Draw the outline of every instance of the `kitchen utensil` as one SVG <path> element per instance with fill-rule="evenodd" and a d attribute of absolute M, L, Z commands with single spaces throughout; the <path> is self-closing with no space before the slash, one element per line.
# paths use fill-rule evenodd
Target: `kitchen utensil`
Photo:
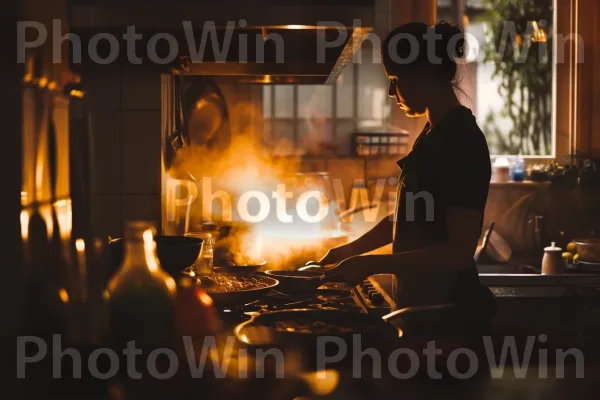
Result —
<path fill-rule="evenodd" d="M 579 259 L 586 262 L 593 263 L 600 263 L 600 238 L 590 238 L 588 239 L 578 239 L 574 241 L 577 246 L 577 254 L 579 254 Z"/>
<path fill-rule="evenodd" d="M 286 270 L 272 270 L 263 272 L 265 275 L 276 279 L 279 281 L 278 290 L 285 293 L 308 293 L 316 291 L 319 287 L 325 283 L 326 278 L 324 274 L 312 271 Z"/>
<path fill-rule="evenodd" d="M 173 178 L 195 180 L 194 176 L 187 170 L 177 158 L 177 153 L 182 149 L 189 147 L 189 139 L 187 135 L 185 124 L 185 109 L 184 111 L 181 89 L 181 77 L 173 76 L 174 96 L 174 119 L 175 129 L 167 138 L 167 147 L 165 159 L 166 163 L 166 167 Z"/>
<path fill-rule="evenodd" d="M 528 221 L 528 224 L 534 223 L 534 232 L 535 248 L 541 250 L 543 246 L 546 242 L 544 236 L 544 217 L 540 215 L 537 215 Z"/>
<path fill-rule="evenodd" d="M 555 242 L 552 242 L 551 246 L 544 248 L 545 253 L 543 257 L 542 264 L 542 274 L 546 275 L 555 274 L 560 274 L 564 273 L 565 269 L 565 264 L 562 257 L 562 249 L 559 247 L 557 247 Z"/>
<path fill-rule="evenodd" d="M 505 263 L 509 261 L 512 255 L 512 250 L 510 246 L 502 236 L 496 231 L 492 231 L 488 240 L 487 248 L 486 253 L 493 261 L 500 263 Z"/>
<path fill-rule="evenodd" d="M 38 170 L 39 151 L 34 151 L 33 159 L 28 161 L 33 163 L 33 173 L 34 187 L 32 195 L 33 205 L 33 210 L 29 220 L 28 229 L 29 242 L 32 255 L 36 257 L 40 256 L 43 257 L 44 249 L 48 239 L 48 233 L 46 223 L 39 211 L 38 194 L 41 190 L 42 184 L 41 169 Z M 44 98 L 41 88 L 37 84 L 34 88 L 35 106 L 35 122 L 36 126 L 34 140 L 33 138 L 34 149 L 37 149 L 42 135 L 47 126 L 44 122 L 45 113 Z M 41 78 L 39 68 L 35 73 L 37 79 Z"/>
<path fill-rule="evenodd" d="M 246 304 L 259 298 L 270 290 L 278 286 L 279 282 L 275 279 L 270 277 L 258 275 L 249 277 L 229 275 L 218 273 L 199 279 L 200 285 L 213 300 L 219 305 L 235 305 Z M 223 280 L 231 287 L 223 287 Z"/>
<path fill-rule="evenodd" d="M 294 309 L 290 310 L 281 310 L 255 315 L 252 319 L 237 326 L 234 331 L 235 335 L 241 342 L 251 345 L 269 345 L 277 343 L 292 344 L 315 345 L 318 336 L 333 336 L 343 339 L 351 340 L 354 334 L 360 334 L 363 341 L 370 339 L 379 341 L 381 343 L 398 337 L 398 330 L 378 317 L 362 313 L 322 309 Z"/>
<path fill-rule="evenodd" d="M 476 262 L 478 262 L 485 257 L 486 252 L 488 248 L 490 238 L 492 233 L 495 226 L 495 222 L 491 222 L 489 229 L 485 232 L 482 242 L 481 246 L 479 246 L 476 250 L 475 256 L 474 258 Z"/>
<path fill-rule="evenodd" d="M 194 264 L 200 253 L 202 246 L 202 240 L 197 238 L 178 236 L 166 236 L 158 235 L 153 237 L 156 244 L 158 257 L 162 268 L 172 276 L 178 276 L 187 268 Z M 109 241 L 109 249 L 113 267 L 114 273 L 122 263 L 124 254 L 124 242 L 122 238 L 118 238 Z"/>
<path fill-rule="evenodd" d="M 48 156 L 48 163 L 50 187 L 51 205 L 53 232 L 51 245 L 59 252 L 62 247 L 62 242 L 59 223 L 56 209 L 57 195 L 58 164 L 57 159 L 57 140 L 56 127 L 54 121 L 54 109 L 53 98 L 51 95 L 49 103 L 49 109 L 47 134 Z"/>
<path fill-rule="evenodd" d="M 234 275 L 243 276 L 247 276 L 255 274 L 258 270 L 263 269 L 267 265 L 267 261 L 262 261 L 255 264 L 244 265 L 240 264 L 234 264 L 223 266 L 221 267 L 221 271 L 227 273 Z"/>

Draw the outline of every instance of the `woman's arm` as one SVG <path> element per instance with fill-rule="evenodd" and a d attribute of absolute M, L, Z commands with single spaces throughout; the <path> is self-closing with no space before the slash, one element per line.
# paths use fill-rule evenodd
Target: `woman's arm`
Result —
<path fill-rule="evenodd" d="M 426 247 L 422 249 L 388 255 L 370 255 L 354 257 L 341 262 L 338 266 L 327 272 L 328 276 L 333 279 L 338 279 L 353 284 L 357 284 L 363 281 L 369 275 L 385 273 L 391 273 L 401 276 L 405 274 L 433 275 L 440 271 L 458 270 L 463 269 L 472 263 L 480 232 L 481 213 L 477 210 L 461 207 L 453 207 L 448 210 L 447 217 L 448 240 L 438 245 Z"/>
<path fill-rule="evenodd" d="M 354 241 L 345 245 L 330 250 L 327 254 L 320 262 L 323 265 L 336 264 L 350 257 L 358 255 L 372 251 L 392 243 L 392 235 L 393 223 L 391 215 L 384 218 L 374 227 L 366 233 Z"/>

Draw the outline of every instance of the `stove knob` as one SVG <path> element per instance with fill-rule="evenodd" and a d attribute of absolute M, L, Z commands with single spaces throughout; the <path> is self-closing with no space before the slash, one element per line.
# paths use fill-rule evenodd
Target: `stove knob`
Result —
<path fill-rule="evenodd" d="M 382 294 L 380 293 L 374 293 L 371 297 L 371 301 L 372 301 L 374 305 L 379 305 L 383 304 L 384 300 L 384 298 Z"/>
<path fill-rule="evenodd" d="M 371 287 L 372 287 L 372 285 L 370 281 L 368 280 L 366 280 L 361 283 L 361 288 L 365 289 Z"/>
<path fill-rule="evenodd" d="M 369 299 L 372 299 L 374 295 L 378 294 L 378 291 L 377 290 L 373 288 L 374 289 L 369 289 L 368 294 Z"/>

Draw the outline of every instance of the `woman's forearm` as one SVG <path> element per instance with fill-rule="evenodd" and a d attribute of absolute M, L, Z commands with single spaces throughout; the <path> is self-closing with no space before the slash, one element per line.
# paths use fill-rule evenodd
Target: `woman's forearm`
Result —
<path fill-rule="evenodd" d="M 374 227 L 366 233 L 354 241 L 346 245 L 351 249 L 353 254 L 363 254 L 378 249 L 391 243 L 392 241 L 392 234 L 393 224 L 391 216 L 388 216 L 383 219 Z"/>
<path fill-rule="evenodd" d="M 462 249 L 457 249 L 450 241 L 442 244 L 432 246 L 412 251 L 405 252 L 387 255 L 368 255 L 360 257 L 365 263 L 365 267 L 370 274 L 395 274 L 399 276 L 406 274 L 435 274 L 442 271 L 460 270 L 469 266 L 473 261 L 473 255 L 466 252 Z"/>

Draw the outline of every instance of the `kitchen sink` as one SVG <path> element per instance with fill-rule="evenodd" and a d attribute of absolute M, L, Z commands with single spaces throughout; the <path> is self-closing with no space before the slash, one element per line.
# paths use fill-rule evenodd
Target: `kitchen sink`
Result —
<path fill-rule="evenodd" d="M 540 274 L 540 270 L 532 266 L 524 264 L 478 264 L 477 269 L 479 274 Z"/>

